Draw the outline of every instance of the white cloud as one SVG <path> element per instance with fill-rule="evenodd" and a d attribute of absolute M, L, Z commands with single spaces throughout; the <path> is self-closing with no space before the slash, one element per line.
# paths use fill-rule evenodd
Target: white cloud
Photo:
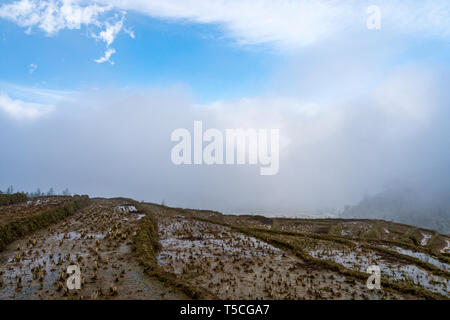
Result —
<path fill-rule="evenodd" d="M 115 14 L 111 18 L 105 15 L 117 11 L 113 7 L 107 4 L 99 4 L 94 1 L 68 0 L 57 1 L 53 0 L 20 0 L 9 3 L 0 6 L 0 17 L 12 21 L 22 27 L 27 28 L 25 33 L 30 34 L 33 28 L 37 28 L 43 30 L 47 35 L 52 36 L 56 34 L 63 29 L 67 29 L 71 30 L 89 26 L 100 29 L 98 35 L 94 33 L 92 36 L 105 42 L 107 47 L 112 44 L 123 26 L 125 13 Z M 133 38 L 134 35 L 129 34 Z"/>
<path fill-rule="evenodd" d="M 346 32 L 372 32 L 366 29 L 366 23 L 368 16 L 366 10 L 369 5 L 378 5 L 381 10 L 382 28 L 381 32 L 394 33 L 421 34 L 443 37 L 448 37 L 450 33 L 450 5 L 449 1 L 423 0 L 380 0 L 376 1 L 366 0 L 189 0 L 100 0 L 100 3 L 116 6 L 125 10 L 133 10 L 153 17 L 173 19 L 205 24 L 220 24 L 230 36 L 245 44 L 271 43 L 278 47 L 287 48 L 296 48 L 312 44 Z"/>
<path fill-rule="evenodd" d="M 117 35 L 121 30 L 123 26 L 123 22 L 124 18 L 122 17 L 123 18 L 115 23 L 111 24 L 109 22 L 105 22 L 105 30 L 101 31 L 98 35 L 99 36 L 94 36 L 98 39 L 100 39 L 105 42 L 107 47 L 109 47 L 114 41 Z"/>
<path fill-rule="evenodd" d="M 70 101 L 72 98 L 77 96 L 78 92 L 74 91 L 66 91 L 58 90 L 44 89 L 37 87 L 26 87 L 4 82 L 0 82 L 0 87 L 2 92 L 16 99 L 23 100 L 32 101 L 39 104 L 46 105 L 54 105 L 61 101 L 61 100 Z"/>
<path fill-rule="evenodd" d="M 49 90 L 36 87 L 24 87 L 8 83 L 0 82 L 0 110 L 9 117 L 18 120 L 35 120 L 49 114 L 54 111 L 54 106 L 58 105 L 62 100 L 68 103 L 76 99 L 79 93 L 74 91 Z"/>
<path fill-rule="evenodd" d="M 372 32 L 366 29 L 367 7 L 375 3 L 369 0 L 182 0 L 44 0 L 19 0 L 0 6 L 0 17 L 11 20 L 30 31 L 34 27 L 38 27 L 50 35 L 57 33 L 61 29 L 79 29 L 84 26 L 92 25 L 103 30 L 94 36 L 103 40 L 109 47 L 122 29 L 134 39 L 134 33 L 123 27 L 123 16 L 126 11 L 134 11 L 151 17 L 204 24 L 216 24 L 221 26 L 226 34 L 243 44 L 271 44 L 278 48 L 297 48 L 313 44 L 347 32 Z M 415 35 L 422 34 L 429 36 L 448 37 L 450 33 L 450 3 L 445 1 L 427 0 L 378 0 L 375 4 L 381 8 L 382 29 L 378 31 L 386 34 L 399 33 Z M 110 23 L 103 14 L 120 11 L 122 15 L 120 19 Z"/>
<path fill-rule="evenodd" d="M 3 93 L 0 93 L 0 109 L 13 119 L 18 120 L 31 120 L 36 119 L 42 116 L 50 111 L 52 107 L 50 105 L 21 101 L 23 100 L 16 100 L 12 99 L 7 95 Z"/>
<path fill-rule="evenodd" d="M 116 52 L 114 48 L 109 48 L 105 51 L 105 55 L 99 59 L 93 60 L 98 63 L 110 62 L 110 64 L 114 65 L 114 62 L 110 60 L 110 57 Z"/>
<path fill-rule="evenodd" d="M 124 32 L 128 34 L 132 39 L 135 39 L 135 34 L 133 30 L 129 28 L 124 28 Z"/>
<path fill-rule="evenodd" d="M 29 67 L 29 73 L 32 74 L 33 74 L 35 70 L 36 70 L 38 66 L 35 64 L 30 64 Z"/>
<path fill-rule="evenodd" d="M 96 4 L 92 4 L 84 6 L 79 5 L 79 0 L 64 0 L 60 1 L 48 0 L 20 0 L 0 6 L 0 17 L 10 20 L 16 23 L 20 26 L 29 28 L 36 27 L 40 28 L 48 34 L 52 35 L 63 29 L 79 29 L 84 25 L 100 25 L 99 15 L 112 9 L 107 6 L 100 6 Z"/>
<path fill-rule="evenodd" d="M 102 30 L 93 36 L 102 39 L 108 46 L 112 44 L 118 33 L 123 30 L 133 38 L 135 33 L 123 27 L 123 17 L 126 11 L 134 11 L 151 17 L 203 24 L 213 24 L 220 25 L 227 35 L 244 44 L 271 44 L 278 48 L 297 48 L 310 45 L 344 33 L 361 32 L 366 33 L 373 32 L 366 29 L 367 7 L 375 4 L 381 8 L 382 29 L 376 32 L 383 32 L 387 35 L 394 33 L 446 37 L 450 36 L 450 3 L 445 1 L 427 0 L 379 0 L 375 3 L 369 0 L 182 0 L 45 0 L 19 0 L 0 6 L 0 17 L 11 20 L 30 31 L 34 27 L 40 28 L 50 35 L 57 33 L 61 29 L 79 29 L 83 26 L 92 25 Z M 119 11 L 121 17 L 112 22 L 106 18 L 105 14 Z"/>
<path fill-rule="evenodd" d="M 196 23 L 222 25 L 232 38 L 236 38 L 238 42 L 245 44 L 272 43 L 285 47 L 294 47 L 307 45 L 313 43 L 319 38 L 327 36 L 331 33 L 346 27 L 351 21 L 345 18 L 353 17 L 354 9 L 348 1 L 311 1 L 307 0 L 291 1 L 285 1 L 261 0 L 257 1 L 235 0 L 222 1 L 214 0 L 188 0 L 184 1 L 168 0 L 152 0 L 148 1 L 134 0 L 129 1 L 114 0 L 110 1 L 101 1 L 121 8 L 125 10 L 133 10 L 153 17 L 162 18 L 179 19 Z M 342 18 L 341 22 L 336 20 Z"/>

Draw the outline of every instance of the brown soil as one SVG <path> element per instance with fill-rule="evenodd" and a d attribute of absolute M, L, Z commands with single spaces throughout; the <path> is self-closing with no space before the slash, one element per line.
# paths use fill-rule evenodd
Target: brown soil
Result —
<path fill-rule="evenodd" d="M 118 206 L 124 204 L 121 200 L 95 200 L 93 204 L 71 217 L 46 229 L 37 232 L 8 246 L 0 255 L 0 268 L 1 272 L 0 299 L 185 299 L 184 295 L 166 287 L 159 282 L 145 277 L 141 268 L 134 259 L 132 251 L 132 237 L 141 216 L 139 212 L 131 212 L 118 210 Z M 66 272 L 68 265 L 80 265 L 82 280 L 82 288 L 78 290 L 68 290 L 66 283 L 67 276 Z"/>

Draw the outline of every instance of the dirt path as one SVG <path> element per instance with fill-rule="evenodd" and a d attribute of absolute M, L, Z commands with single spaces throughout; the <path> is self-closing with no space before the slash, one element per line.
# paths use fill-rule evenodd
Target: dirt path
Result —
<path fill-rule="evenodd" d="M 125 202 L 118 200 L 95 200 L 92 205 L 66 220 L 11 244 L 0 255 L 0 299 L 155 299 L 182 299 L 186 297 L 167 288 L 159 282 L 147 279 L 134 259 L 131 251 L 132 245 L 132 239 L 138 220 L 143 217 L 130 206 L 122 206 Z M 80 265 L 82 286 L 81 290 L 68 290 L 66 283 L 66 270 L 69 265 Z"/>

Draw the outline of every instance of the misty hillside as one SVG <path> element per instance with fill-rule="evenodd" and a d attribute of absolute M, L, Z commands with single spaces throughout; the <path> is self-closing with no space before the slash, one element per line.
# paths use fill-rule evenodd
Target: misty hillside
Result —
<path fill-rule="evenodd" d="M 367 196 L 358 204 L 354 206 L 347 206 L 340 216 L 345 217 L 353 217 L 368 218 L 390 220 L 436 230 L 444 234 L 450 234 L 450 196 L 447 194 L 442 194 L 430 196 L 411 189 L 390 189 L 371 196 Z"/>

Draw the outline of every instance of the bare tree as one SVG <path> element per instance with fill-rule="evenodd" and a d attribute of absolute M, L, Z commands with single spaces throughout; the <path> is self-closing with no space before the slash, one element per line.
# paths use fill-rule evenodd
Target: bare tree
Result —
<path fill-rule="evenodd" d="M 55 195 L 55 193 L 53 187 L 51 187 L 47 193 L 47 196 L 51 196 Z"/>
<path fill-rule="evenodd" d="M 41 192 L 40 188 L 37 188 L 36 192 L 33 194 L 33 197 L 37 197 L 41 196 Z"/>
<path fill-rule="evenodd" d="M 14 190 L 13 186 L 11 186 L 13 185 L 9 186 L 7 190 L 7 194 L 13 194 Z"/>

